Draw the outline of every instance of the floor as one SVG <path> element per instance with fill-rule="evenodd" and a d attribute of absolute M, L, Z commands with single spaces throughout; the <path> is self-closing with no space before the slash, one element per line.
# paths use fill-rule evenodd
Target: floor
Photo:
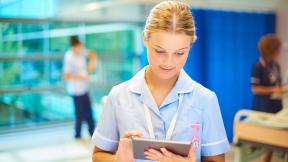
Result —
<path fill-rule="evenodd" d="M 73 137 L 73 126 L 71 125 L 54 128 L 48 128 L 37 130 L 18 133 L 0 134 L 0 161 L 3 162 L 91 162 L 91 153 L 93 146 L 90 140 L 90 137 L 86 134 L 84 135 L 85 139 L 81 140 L 75 140 Z"/>

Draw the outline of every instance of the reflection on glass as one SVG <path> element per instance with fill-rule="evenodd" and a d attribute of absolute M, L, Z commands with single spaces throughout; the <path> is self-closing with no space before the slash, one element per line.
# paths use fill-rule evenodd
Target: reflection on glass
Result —
<path fill-rule="evenodd" d="M 28 24 L 6 23 L 0 23 L 1 38 L 0 45 L 0 130 L 5 128 L 34 125 L 40 123 L 48 123 L 70 121 L 74 119 L 74 110 L 72 100 L 64 91 L 64 82 L 62 78 L 62 67 L 63 57 L 69 46 L 69 37 L 74 34 L 78 35 L 84 43 L 86 47 L 97 52 L 98 56 L 97 68 L 95 72 L 91 73 L 90 90 L 90 95 L 93 107 L 94 117 L 98 117 L 101 111 L 102 97 L 107 95 L 113 85 L 128 79 L 140 68 L 135 46 L 139 40 L 135 40 L 135 36 L 140 27 L 131 25 L 120 24 L 96 25 L 50 23 L 52 24 Z"/>

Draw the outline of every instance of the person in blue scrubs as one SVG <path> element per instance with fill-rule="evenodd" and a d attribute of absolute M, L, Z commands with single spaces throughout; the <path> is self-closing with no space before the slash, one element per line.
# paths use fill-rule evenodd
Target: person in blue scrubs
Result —
<path fill-rule="evenodd" d="M 258 62 L 254 65 L 251 79 L 252 89 L 253 94 L 254 92 L 254 97 L 253 106 L 254 110 L 259 111 L 272 113 L 276 113 L 282 109 L 282 103 L 281 99 L 277 98 L 272 98 L 272 94 L 276 94 L 277 93 L 281 95 L 282 91 L 282 81 L 279 63 L 276 60 L 280 53 L 281 45 L 281 41 L 276 35 L 272 34 L 267 34 L 262 37 L 258 43 L 259 49 L 261 56 Z"/>
<path fill-rule="evenodd" d="M 143 40 L 146 47 L 149 65 L 140 70 L 133 78 L 116 86 L 114 86 L 110 92 L 102 114 L 92 138 L 94 144 L 93 161 L 96 162 L 106 161 L 129 162 L 141 162 L 146 160 L 133 159 L 133 150 L 131 140 L 131 136 L 178 141 L 191 141 L 192 145 L 188 157 L 183 157 L 175 154 L 164 148 L 159 151 L 152 149 L 145 151 L 145 155 L 148 161 L 169 162 L 198 162 L 202 161 L 207 162 L 221 162 L 225 161 L 224 154 L 229 150 L 229 144 L 226 135 L 216 94 L 198 83 L 192 80 L 182 68 L 185 64 L 191 47 L 196 40 L 195 25 L 193 17 L 189 7 L 185 3 L 174 1 L 164 1 L 155 6 L 151 11 L 147 19 L 143 34 Z"/>
<path fill-rule="evenodd" d="M 282 81 L 280 67 L 279 63 L 276 60 L 280 53 L 281 45 L 281 41 L 276 35 L 272 34 L 267 34 L 262 36 L 258 43 L 258 47 L 261 55 L 258 62 L 253 66 L 253 70 L 251 79 L 252 91 L 254 93 L 253 108 L 254 110 L 258 111 L 271 113 L 275 113 L 279 112 L 282 108 L 282 102 L 281 98 L 272 98 L 272 94 L 277 94 L 281 97 L 282 89 Z M 272 150 L 267 150 L 262 156 L 262 162 L 270 162 L 272 157 Z"/>

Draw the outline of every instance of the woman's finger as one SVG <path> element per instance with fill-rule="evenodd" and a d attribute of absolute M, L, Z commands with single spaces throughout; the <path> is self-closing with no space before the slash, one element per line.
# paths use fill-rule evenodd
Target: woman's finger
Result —
<path fill-rule="evenodd" d="M 134 136 L 137 137 L 142 137 L 143 135 L 143 133 L 139 131 L 128 131 L 124 133 L 123 137 L 126 138 L 130 138 Z"/>
<path fill-rule="evenodd" d="M 163 155 L 168 157 L 171 158 L 174 154 L 166 149 L 167 148 L 160 148 L 160 150 L 163 154 Z"/>
<path fill-rule="evenodd" d="M 132 146 L 132 144 L 131 139 L 127 138 L 121 138 L 119 142 L 118 149 L 116 154 L 117 162 L 130 162 L 134 161 Z"/>
<path fill-rule="evenodd" d="M 159 159 L 163 158 L 163 154 L 160 152 L 154 149 L 149 149 L 148 151 L 153 154 L 156 155 L 157 159 Z"/>
<path fill-rule="evenodd" d="M 148 152 L 150 151 L 145 151 L 144 154 L 147 159 L 153 160 L 157 160 L 157 156 L 152 153 Z"/>
<path fill-rule="evenodd" d="M 150 160 L 158 161 L 164 156 L 160 154 L 162 153 L 158 154 L 154 152 L 149 151 L 145 151 L 144 154 L 146 158 Z"/>
<path fill-rule="evenodd" d="M 119 142 L 119 143 L 128 144 L 131 142 L 131 139 L 127 138 L 121 138 Z"/>
<path fill-rule="evenodd" d="M 151 155 L 154 157 L 156 157 L 156 160 L 159 160 L 163 158 L 163 154 L 160 152 L 154 149 L 148 149 L 148 151 L 150 154 Z"/>

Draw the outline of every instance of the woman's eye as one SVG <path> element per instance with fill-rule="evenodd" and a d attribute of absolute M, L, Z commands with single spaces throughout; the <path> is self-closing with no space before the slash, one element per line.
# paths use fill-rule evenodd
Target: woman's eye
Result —
<path fill-rule="evenodd" d="M 166 52 L 164 51 L 155 49 L 155 53 L 156 52 L 160 54 L 162 54 Z"/>
<path fill-rule="evenodd" d="M 184 55 L 184 52 L 176 52 L 177 55 Z"/>

